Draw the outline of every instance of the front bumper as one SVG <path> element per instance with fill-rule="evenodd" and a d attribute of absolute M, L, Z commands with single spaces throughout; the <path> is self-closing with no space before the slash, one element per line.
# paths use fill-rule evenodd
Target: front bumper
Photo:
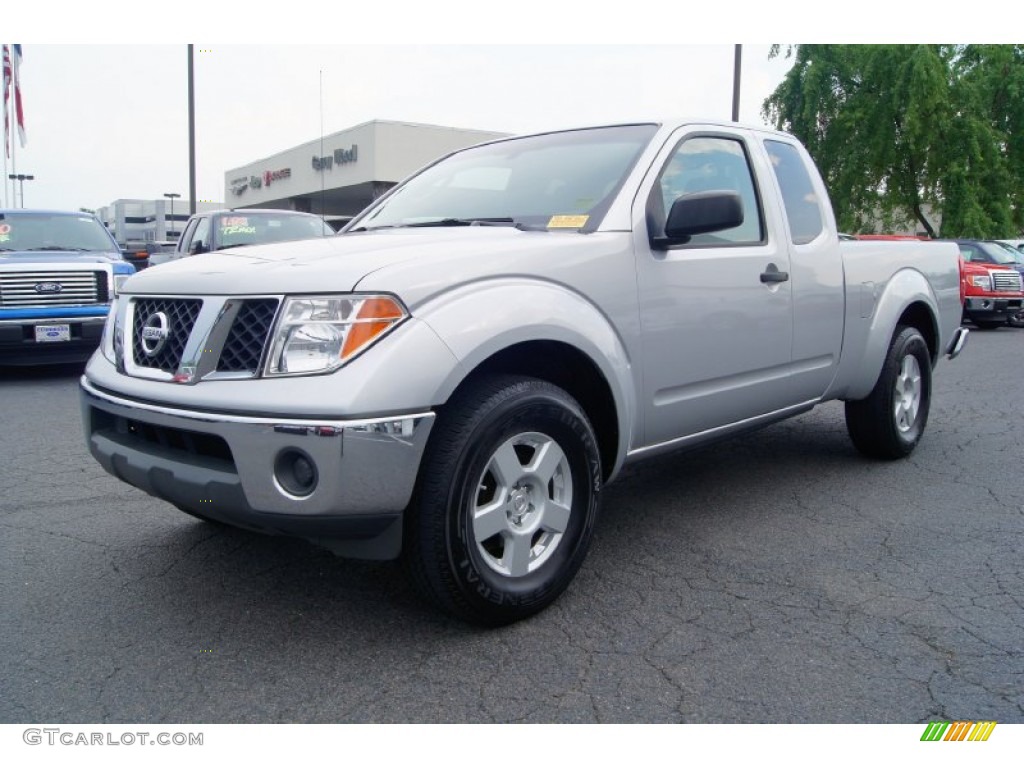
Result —
<path fill-rule="evenodd" d="M 65 316 L 0 319 L 0 365 L 31 365 L 43 363 L 63 364 L 87 361 L 99 344 L 106 318 L 106 308 L 99 316 Z M 36 341 L 36 326 L 60 326 L 67 325 L 70 339 L 58 341 Z"/>
<path fill-rule="evenodd" d="M 87 443 L 92 454 L 108 472 L 154 496 L 202 516 L 252 530 L 299 536 L 322 543 L 340 554 L 381 559 L 398 556 L 401 542 L 401 516 L 410 499 L 435 414 L 427 412 L 354 420 L 330 420 L 287 417 L 229 415 L 183 409 L 126 398 L 98 387 L 81 377 L 81 404 Z M 282 473 L 282 457 L 301 455 L 315 467 L 316 483 L 300 496 Z"/>
<path fill-rule="evenodd" d="M 972 320 L 993 321 L 1006 320 L 1008 315 L 1017 313 L 1021 311 L 1024 301 L 1021 297 L 1011 298 L 989 297 L 967 297 L 964 306 L 964 315 Z"/>

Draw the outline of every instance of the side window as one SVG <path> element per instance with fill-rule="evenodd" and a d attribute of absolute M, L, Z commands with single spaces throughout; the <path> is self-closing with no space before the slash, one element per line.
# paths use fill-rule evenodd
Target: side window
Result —
<path fill-rule="evenodd" d="M 797 148 L 784 142 L 767 140 L 765 144 L 772 166 L 780 187 L 793 243 L 798 245 L 808 243 L 815 239 L 823 230 L 823 220 L 820 203 L 805 164 Z"/>
<path fill-rule="evenodd" d="M 211 247 L 210 236 L 210 217 L 202 217 L 198 222 L 188 249 L 188 253 L 199 253 L 208 251 Z"/>
<path fill-rule="evenodd" d="M 653 236 L 662 236 L 667 215 L 676 199 L 682 196 L 709 191 L 731 191 L 739 194 L 743 208 L 743 223 L 731 229 L 692 236 L 687 246 L 754 244 L 764 242 L 764 231 L 758 197 L 748 158 L 742 143 L 738 140 L 718 137 L 695 137 L 684 140 L 678 145 L 661 173 L 648 202 L 648 227 Z"/>
<path fill-rule="evenodd" d="M 183 234 L 177 247 L 179 251 L 187 253 L 192 236 L 197 225 L 198 220 L 193 220 L 187 224 L 186 229 Z"/>
<path fill-rule="evenodd" d="M 976 249 L 970 246 L 965 245 L 961 245 L 960 248 L 961 255 L 965 262 L 975 261 L 977 256 Z"/>

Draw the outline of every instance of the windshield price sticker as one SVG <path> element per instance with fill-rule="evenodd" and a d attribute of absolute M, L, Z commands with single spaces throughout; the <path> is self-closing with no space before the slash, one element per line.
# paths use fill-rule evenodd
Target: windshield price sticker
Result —
<path fill-rule="evenodd" d="M 584 227 L 589 219 L 589 215 L 553 215 L 546 226 L 549 228 L 572 228 L 576 229 Z"/>
<path fill-rule="evenodd" d="M 0 226 L 0 242 L 6 242 L 10 240 L 11 225 L 3 222 Z"/>
<path fill-rule="evenodd" d="M 35 335 L 35 341 L 40 343 L 53 342 L 66 342 L 71 340 L 70 329 L 70 324 L 58 324 L 56 325 L 38 325 L 34 327 Z"/>
<path fill-rule="evenodd" d="M 220 230 L 222 238 L 232 235 L 255 235 L 256 231 L 255 225 L 250 223 L 248 217 L 244 216 L 232 216 L 222 218 L 220 224 Z"/>

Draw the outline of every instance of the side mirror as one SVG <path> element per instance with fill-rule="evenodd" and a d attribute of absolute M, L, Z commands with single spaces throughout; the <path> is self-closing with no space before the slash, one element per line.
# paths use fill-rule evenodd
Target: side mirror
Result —
<path fill-rule="evenodd" d="M 189 255 L 196 255 L 208 252 L 209 248 L 204 244 L 202 240 L 195 240 L 190 245 L 188 251 Z"/>
<path fill-rule="evenodd" d="M 694 235 L 726 230 L 742 225 L 744 218 L 743 203 L 738 193 L 725 190 L 716 190 L 681 196 L 674 201 L 665 225 L 665 238 L 656 238 L 656 243 L 663 245 L 680 244 L 686 243 Z"/>

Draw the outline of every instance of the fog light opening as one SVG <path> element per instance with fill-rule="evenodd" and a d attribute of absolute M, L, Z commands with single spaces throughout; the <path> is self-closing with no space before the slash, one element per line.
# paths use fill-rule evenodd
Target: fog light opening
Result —
<path fill-rule="evenodd" d="M 288 494 L 299 497 L 309 496 L 315 489 L 318 483 L 318 472 L 314 461 L 305 453 L 297 449 L 287 449 L 279 453 L 275 461 L 274 470 L 275 478 L 282 489 Z"/>

